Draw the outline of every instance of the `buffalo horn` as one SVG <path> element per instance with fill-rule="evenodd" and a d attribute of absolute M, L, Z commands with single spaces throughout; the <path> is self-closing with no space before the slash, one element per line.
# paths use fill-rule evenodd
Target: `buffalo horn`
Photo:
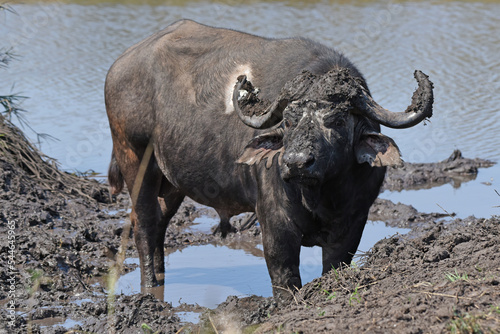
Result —
<path fill-rule="evenodd" d="M 263 129 L 271 127 L 275 125 L 281 121 L 283 117 L 282 113 L 285 107 L 281 101 L 277 100 L 270 105 L 265 111 L 262 115 L 245 115 L 240 108 L 238 103 L 240 94 L 240 90 L 245 83 L 247 83 L 247 79 L 245 75 L 243 75 L 238 77 L 238 80 L 234 88 L 233 95 L 233 102 L 234 108 L 242 122 L 248 126 L 257 129 Z"/>
<path fill-rule="evenodd" d="M 405 112 L 391 112 L 385 109 L 375 102 L 368 92 L 364 88 L 358 106 L 362 113 L 373 120 L 385 126 L 392 128 L 406 128 L 414 126 L 423 120 L 432 116 L 433 92 L 433 84 L 423 72 L 416 70 L 414 76 L 418 83 L 418 87 L 412 97 L 412 104 L 407 108 Z"/>

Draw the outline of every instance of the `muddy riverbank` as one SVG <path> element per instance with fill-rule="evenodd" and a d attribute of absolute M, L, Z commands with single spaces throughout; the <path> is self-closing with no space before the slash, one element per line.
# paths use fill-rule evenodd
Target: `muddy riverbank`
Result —
<path fill-rule="evenodd" d="M 500 244 L 500 217 L 456 219 L 451 214 L 422 213 L 410 206 L 385 200 L 377 200 L 370 213 L 370 220 L 383 221 L 390 225 L 413 228 L 409 234 L 381 240 L 363 257 L 361 264 L 330 272 L 305 285 L 296 295 L 296 300 L 289 305 L 277 305 L 273 299 L 255 296 L 242 298 L 230 297 L 214 310 L 205 310 L 199 324 L 191 324 L 181 317 L 182 312 L 200 312 L 201 308 L 195 305 L 180 304 L 177 308 L 149 294 L 110 295 L 117 255 L 137 256 L 132 237 L 122 240 L 127 224 L 130 205 L 128 197 L 124 192 L 112 201 L 105 184 L 60 172 L 52 162 L 46 170 L 47 159 L 34 165 L 15 158 L 15 152 L 4 151 L 0 157 L 0 250 L 1 312 L 0 333 L 76 333 L 142 333 L 243 332 L 247 333 L 300 332 L 307 333 L 326 332 L 414 333 L 447 332 L 460 327 L 480 328 L 486 333 L 500 331 L 500 259 L 497 254 Z M 457 150 L 448 160 L 433 164 L 406 164 L 404 168 L 390 170 L 383 189 L 395 190 L 431 187 L 436 184 L 464 182 L 475 177 L 478 168 L 491 166 L 491 161 L 464 159 Z M 199 215 L 214 215 L 211 211 L 186 201 L 172 221 L 165 242 L 167 249 L 204 245 L 260 244 L 260 230 L 257 224 L 248 224 L 250 215 L 239 216 L 232 224 L 240 231 L 223 240 L 219 236 L 189 229 Z M 125 273 L 135 269 L 135 265 L 125 263 L 121 269 Z M 5 148 L 13 145 L 6 140 L 15 134 L 0 137 Z M 2 129 L 2 134 L 13 129 Z"/>

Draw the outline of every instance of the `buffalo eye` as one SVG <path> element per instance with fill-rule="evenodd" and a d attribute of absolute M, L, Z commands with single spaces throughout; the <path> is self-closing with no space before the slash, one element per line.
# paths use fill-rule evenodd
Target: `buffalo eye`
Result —
<path fill-rule="evenodd" d="M 285 119 L 284 122 L 285 128 L 288 128 L 292 126 L 292 121 L 291 123 L 290 119 Z"/>
<path fill-rule="evenodd" d="M 345 120 L 341 119 L 337 119 L 336 121 L 335 119 L 334 126 L 338 128 L 346 126 L 345 125 Z"/>
<path fill-rule="evenodd" d="M 325 126 L 329 128 L 340 128 L 345 127 L 346 123 L 344 117 L 340 117 L 338 116 L 336 117 L 332 115 L 333 116 L 327 117 L 324 120 L 324 122 Z"/>

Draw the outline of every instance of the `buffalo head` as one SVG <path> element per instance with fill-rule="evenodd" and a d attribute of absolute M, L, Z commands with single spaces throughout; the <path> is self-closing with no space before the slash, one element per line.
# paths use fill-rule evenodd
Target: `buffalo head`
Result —
<path fill-rule="evenodd" d="M 403 128 L 410 127 L 431 116 L 433 99 L 432 84 L 426 75 L 419 71 L 414 72 L 419 85 L 412 98 L 412 103 L 405 112 L 393 113 L 379 106 L 372 98 L 362 78 L 352 76 L 347 69 L 336 69 L 322 75 L 316 75 L 306 71 L 287 83 L 282 89 L 277 99 L 271 102 L 259 100 L 258 92 L 244 76 L 239 77 L 233 93 L 233 103 L 240 118 L 246 125 L 258 129 L 273 128 L 266 133 L 256 137 L 248 144 L 238 162 L 251 165 L 267 159 L 265 166 L 269 168 L 277 154 L 282 178 L 286 181 L 308 186 L 314 186 L 334 177 L 352 163 L 367 163 L 373 166 L 392 166 L 401 164 L 399 150 L 392 139 L 380 133 L 380 124 L 393 128 Z"/>

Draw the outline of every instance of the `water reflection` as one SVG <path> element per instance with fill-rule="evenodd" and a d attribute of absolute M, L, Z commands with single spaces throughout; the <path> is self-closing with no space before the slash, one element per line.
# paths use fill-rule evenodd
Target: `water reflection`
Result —
<path fill-rule="evenodd" d="M 205 0 L 23 0 L 22 3 L 27 4 L 47 3 L 66 4 L 94 5 L 101 4 L 116 4 L 137 5 L 160 6 L 191 6 L 206 2 Z M 285 1 L 279 0 L 247 0 L 244 5 L 253 5 L 261 3 L 273 3 L 282 2 L 291 6 L 303 6 L 313 4 L 319 4 L 325 1 L 320 0 L 289 0 Z M 361 6 L 373 4 L 387 4 L 387 1 L 373 0 L 329 0 L 328 4 L 356 5 Z M 233 6 L 241 5 L 241 1 L 235 0 L 211 0 L 210 4 L 221 4 Z M 474 3 L 497 3 L 497 0 L 466 0 L 461 2 Z M 412 2 L 427 2 L 424 0 L 401 0 L 397 3 Z"/>

